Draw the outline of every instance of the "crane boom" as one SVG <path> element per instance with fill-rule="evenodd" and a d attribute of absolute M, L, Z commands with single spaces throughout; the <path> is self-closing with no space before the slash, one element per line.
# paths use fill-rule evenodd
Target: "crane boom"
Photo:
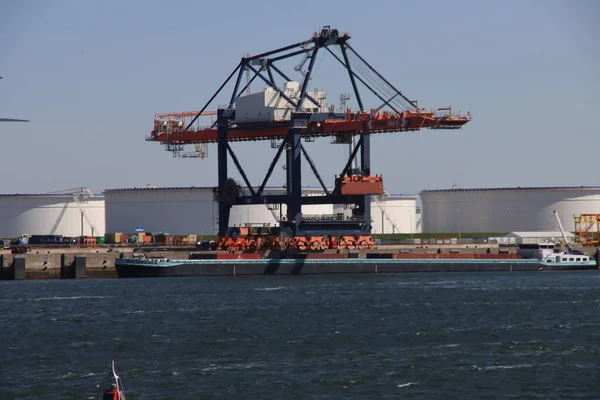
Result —
<path fill-rule="evenodd" d="M 553 211 L 553 212 L 558 224 L 560 230 L 564 241 L 567 248 L 570 249 L 571 247 L 568 241 L 567 240 L 562 224 L 560 219 L 556 210 Z"/>
<path fill-rule="evenodd" d="M 322 114 L 315 113 L 302 130 L 302 137 L 328 137 L 342 134 L 357 135 L 365 133 L 385 133 L 407 131 L 414 131 L 422 129 L 459 129 L 471 120 L 470 114 L 463 115 L 454 114 L 450 111 L 441 115 L 435 112 L 417 111 L 406 111 L 399 114 L 386 111 L 377 112 L 373 110 L 369 113 L 353 113 L 349 109 L 345 114 L 341 114 L 339 119 L 324 118 Z M 218 139 L 217 129 L 210 127 L 193 130 L 184 130 L 186 123 L 181 120 L 192 115 L 190 111 L 178 115 L 177 124 L 166 124 L 157 118 L 154 122 L 154 128 L 147 140 L 163 143 L 178 144 L 216 143 Z M 247 141 L 281 139 L 285 138 L 289 128 L 289 121 L 273 121 L 264 123 L 239 123 L 229 129 L 228 141 Z M 174 112 L 170 116 L 177 116 Z"/>

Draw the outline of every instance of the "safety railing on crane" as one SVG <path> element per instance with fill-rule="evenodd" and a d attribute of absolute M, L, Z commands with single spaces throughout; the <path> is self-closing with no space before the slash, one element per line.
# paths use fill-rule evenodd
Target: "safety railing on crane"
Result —
<path fill-rule="evenodd" d="M 325 222 L 329 221 L 333 222 L 342 221 L 365 221 L 365 215 L 359 214 L 351 215 L 347 215 L 343 213 L 336 213 L 332 214 L 302 214 L 302 221 L 314 221 Z"/>

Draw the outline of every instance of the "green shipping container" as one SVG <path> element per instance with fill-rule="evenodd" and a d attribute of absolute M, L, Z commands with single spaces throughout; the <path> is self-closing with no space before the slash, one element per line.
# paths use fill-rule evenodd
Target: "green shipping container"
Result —
<path fill-rule="evenodd" d="M 98 236 L 100 237 L 96 237 L 96 240 L 97 244 L 104 244 L 106 243 L 105 236 Z"/>

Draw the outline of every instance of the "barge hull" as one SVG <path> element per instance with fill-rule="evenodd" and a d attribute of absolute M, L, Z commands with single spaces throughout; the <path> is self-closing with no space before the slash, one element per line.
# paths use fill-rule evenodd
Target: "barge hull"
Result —
<path fill-rule="evenodd" d="M 119 277 L 124 278 L 155 277 L 223 276 L 256 275 L 306 275 L 329 274 L 366 274 L 389 273 L 442 272 L 499 272 L 524 271 L 579 270 L 597 269 L 595 263 L 584 265 L 545 264 L 539 262 L 507 260 L 500 262 L 488 262 L 478 260 L 474 262 L 440 262 L 424 261 L 418 262 L 406 260 L 389 262 L 383 262 L 379 260 L 348 260 L 332 262 L 326 262 L 314 260 L 284 260 L 290 262 L 282 262 L 282 260 L 252 260 L 216 262 L 207 260 L 181 261 L 174 260 L 163 263 L 135 262 L 135 260 L 116 260 L 115 265 Z"/>

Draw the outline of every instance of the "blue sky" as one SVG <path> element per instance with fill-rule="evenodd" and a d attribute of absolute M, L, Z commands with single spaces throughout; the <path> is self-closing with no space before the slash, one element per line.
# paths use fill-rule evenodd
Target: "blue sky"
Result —
<path fill-rule="evenodd" d="M 386 188 L 393 193 L 416 193 L 422 190 L 450 188 L 454 182 L 463 187 L 598 185 L 597 148 L 600 143 L 597 120 L 600 108 L 600 2 L 589 1 L 428 1 L 330 2 L 232 1 L 228 2 L 172 1 L 64 1 L 24 0 L 0 1 L 0 117 L 28 118 L 31 123 L 0 123 L 0 193 L 46 192 L 87 185 L 97 193 L 107 188 L 140 187 L 149 183 L 161 186 L 212 186 L 216 184 L 216 146 L 210 146 L 208 159 L 175 159 L 158 144 L 143 141 L 152 128 L 153 113 L 200 109 L 245 53 L 258 53 L 304 40 L 325 24 L 350 33 L 352 46 L 406 95 L 428 109 L 451 104 L 456 110 L 471 111 L 474 120 L 460 131 L 428 131 L 380 135 L 372 138 L 372 172 L 383 174 Z M 259 184 L 274 154 L 268 142 L 232 145 L 254 184 Z M 346 148 L 321 138 L 307 147 L 325 180 L 332 183 L 334 175 L 342 170 Z M 352 91 L 331 58 L 323 57 L 312 83 L 327 92 L 330 104 L 339 104 L 339 94 Z M 284 172 L 279 166 L 268 184 L 284 184 Z M 309 168 L 304 168 L 304 184 L 318 185 Z"/>

